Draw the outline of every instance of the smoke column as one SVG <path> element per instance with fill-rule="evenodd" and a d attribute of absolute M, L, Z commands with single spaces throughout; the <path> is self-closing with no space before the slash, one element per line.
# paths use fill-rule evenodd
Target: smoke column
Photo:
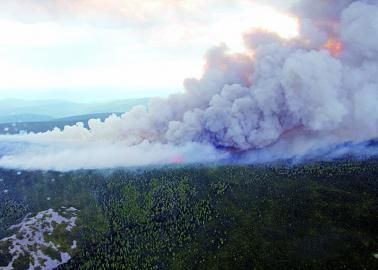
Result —
<path fill-rule="evenodd" d="M 205 72 L 200 79 L 185 79 L 185 93 L 173 95 L 166 99 L 154 98 L 147 108 L 137 106 L 120 117 L 114 115 L 103 121 L 93 119 L 89 121 L 89 129 L 80 124 L 60 130 L 56 129 L 45 133 L 2 137 L 2 141 L 23 141 L 34 145 L 8 151 L 0 160 L 0 166 L 36 169 L 51 169 L 66 170 L 84 168 L 103 168 L 123 166 L 189 162 L 205 162 L 231 159 L 243 153 L 241 162 L 265 162 L 280 159 L 309 156 L 315 158 L 324 154 L 324 149 L 336 149 L 335 153 L 367 153 L 375 156 L 378 151 L 365 152 L 364 142 L 378 138 L 378 1 L 329 0 L 319 1 L 302 0 L 291 11 L 300 18 L 300 37 L 293 40 L 284 40 L 272 33 L 257 31 L 247 33 L 243 36 L 249 52 L 241 54 L 231 54 L 223 44 L 207 51 Z"/>

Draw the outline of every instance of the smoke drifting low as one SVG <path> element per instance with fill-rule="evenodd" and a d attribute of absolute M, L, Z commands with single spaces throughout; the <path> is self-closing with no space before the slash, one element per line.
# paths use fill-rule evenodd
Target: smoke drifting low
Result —
<path fill-rule="evenodd" d="M 272 33 L 256 32 L 247 33 L 244 37 L 248 52 L 243 54 L 230 54 L 224 44 L 210 49 L 206 55 L 206 67 L 202 79 L 185 79 L 185 93 L 173 95 L 166 99 L 154 98 L 147 108 L 137 107 L 119 117 L 113 115 L 103 122 L 94 119 L 89 121 L 89 129 L 80 124 L 60 130 L 56 129 L 45 133 L 2 137 L 8 141 L 22 141 L 31 143 L 28 147 L 5 154 L 0 160 L 0 166 L 36 169 L 51 169 L 66 170 L 84 168 L 104 168 L 124 166 L 193 162 L 203 162 L 229 160 L 242 156 L 241 162 L 265 162 L 280 159 L 308 157 L 319 158 L 330 149 L 336 150 L 326 155 L 333 158 L 342 154 L 373 155 L 378 154 L 377 146 L 368 150 L 362 142 L 378 138 L 378 1 L 354 1 L 350 0 L 328 1 L 301 1 L 293 10 L 300 18 L 301 36 L 294 40 L 284 40 Z"/>

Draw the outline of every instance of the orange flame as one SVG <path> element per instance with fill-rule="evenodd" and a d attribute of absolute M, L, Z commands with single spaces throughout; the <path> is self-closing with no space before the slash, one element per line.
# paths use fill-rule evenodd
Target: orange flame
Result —
<path fill-rule="evenodd" d="M 332 56 L 337 57 L 339 57 L 343 50 L 343 44 L 338 40 L 334 38 L 330 38 L 326 43 L 324 46 L 324 48 L 328 50 Z"/>

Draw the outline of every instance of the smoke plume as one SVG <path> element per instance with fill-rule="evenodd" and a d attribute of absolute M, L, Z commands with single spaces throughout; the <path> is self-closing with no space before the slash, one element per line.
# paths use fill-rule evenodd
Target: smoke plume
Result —
<path fill-rule="evenodd" d="M 200 79 L 185 79 L 185 93 L 173 95 L 165 99 L 152 99 L 148 107 L 136 107 L 119 117 L 113 115 L 104 121 L 90 120 L 88 129 L 81 124 L 43 133 L 3 137 L 7 141 L 25 141 L 33 145 L 7 153 L 0 159 L 0 166 L 65 170 L 83 168 L 99 168 L 180 162 L 202 162 L 226 160 L 243 153 L 243 162 L 261 162 L 307 156 L 320 158 L 324 153 L 324 149 L 336 149 L 329 157 L 334 157 L 337 153 L 348 154 L 348 148 L 352 154 L 376 155 L 378 151 L 364 151 L 363 142 L 378 138 L 378 1 L 329 0 L 321 1 L 303 0 L 292 9 L 300 20 L 301 28 L 299 37 L 293 40 L 284 40 L 272 33 L 257 31 L 246 33 L 244 37 L 248 52 L 241 54 L 230 54 L 224 44 L 207 51 L 205 72 Z"/>

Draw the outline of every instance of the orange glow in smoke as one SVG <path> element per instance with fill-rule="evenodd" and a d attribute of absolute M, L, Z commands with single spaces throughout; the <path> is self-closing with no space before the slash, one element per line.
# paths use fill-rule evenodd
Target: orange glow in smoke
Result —
<path fill-rule="evenodd" d="M 183 156 L 179 155 L 178 154 L 175 158 L 174 156 L 173 163 L 176 164 L 181 164 L 185 162 L 185 160 Z"/>
<path fill-rule="evenodd" d="M 343 48 L 343 47 L 342 43 L 338 40 L 334 38 L 330 38 L 324 46 L 324 48 L 328 50 L 332 56 L 337 57 L 339 57 L 342 52 Z"/>

